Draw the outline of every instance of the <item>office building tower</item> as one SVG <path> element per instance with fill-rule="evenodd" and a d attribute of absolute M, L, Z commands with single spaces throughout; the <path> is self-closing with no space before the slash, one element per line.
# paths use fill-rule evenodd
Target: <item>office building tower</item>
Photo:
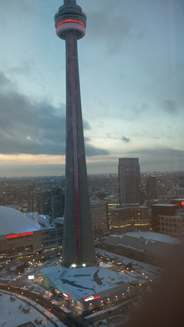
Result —
<path fill-rule="evenodd" d="M 42 192 L 38 192 L 36 196 L 37 208 L 38 213 L 42 215 L 49 215 L 51 218 L 51 191 L 40 191 Z"/>
<path fill-rule="evenodd" d="M 91 214 L 94 237 L 100 239 L 105 235 L 107 234 L 108 228 L 108 203 L 103 201 L 104 202 L 101 201 L 97 198 L 91 197 L 90 200 Z"/>
<path fill-rule="evenodd" d="M 53 218 L 62 217 L 64 213 L 64 197 L 63 192 L 61 187 L 56 187 L 58 188 L 53 188 L 51 191 L 51 217 Z"/>
<path fill-rule="evenodd" d="M 76 4 L 76 0 L 64 0 L 64 4 L 59 9 L 54 18 L 57 36 L 65 41 L 66 49 L 66 167 L 65 176 L 66 180 L 65 195 L 64 235 L 63 244 L 63 266 L 68 267 L 72 264 L 94 266 L 96 263 L 90 211 L 90 207 L 88 190 L 87 177 L 84 142 L 80 90 L 79 75 L 78 58 L 77 41 L 85 35 L 86 31 L 86 16 L 82 11 L 81 7 Z"/>
<path fill-rule="evenodd" d="M 150 176 L 147 178 L 146 185 L 146 199 L 149 200 L 157 199 L 158 195 L 157 186 L 157 181 L 155 176 Z"/>
<path fill-rule="evenodd" d="M 34 189 L 33 185 L 28 185 L 27 192 L 27 212 L 34 212 L 35 208 L 34 206 L 35 200 L 35 196 Z"/>
<path fill-rule="evenodd" d="M 137 158 L 120 158 L 119 161 L 118 171 L 119 177 L 119 198 L 120 204 L 131 203 L 140 203 L 140 170 L 139 159 Z"/>

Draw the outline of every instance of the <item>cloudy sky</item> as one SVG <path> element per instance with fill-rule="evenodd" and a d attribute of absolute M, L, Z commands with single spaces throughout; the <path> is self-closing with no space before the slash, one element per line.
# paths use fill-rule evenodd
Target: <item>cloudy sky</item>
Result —
<path fill-rule="evenodd" d="M 88 16 L 86 37 L 78 42 L 82 102 L 88 173 L 117 173 L 118 157 L 139 157 L 141 171 L 176 171 L 184 169 L 184 59 L 184 0 L 77 0 L 79 4 Z M 0 176 L 64 175 L 65 158 L 65 43 L 56 37 L 53 17 L 59 7 L 63 4 L 63 0 L 0 0 L 0 149 Z"/>

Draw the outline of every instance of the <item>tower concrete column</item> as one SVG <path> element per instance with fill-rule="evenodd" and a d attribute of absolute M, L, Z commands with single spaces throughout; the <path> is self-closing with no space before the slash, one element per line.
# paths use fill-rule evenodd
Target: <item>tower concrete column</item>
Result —
<path fill-rule="evenodd" d="M 76 5 L 76 1 L 69 1 L 65 0 L 64 5 L 60 7 L 58 12 L 55 16 L 56 32 L 59 37 L 65 40 L 66 44 L 66 167 L 65 206 L 64 228 L 63 247 L 63 263 L 67 268 L 72 264 L 92 266 L 96 265 L 90 208 L 88 189 L 84 142 L 81 103 L 78 59 L 77 44 L 77 40 L 85 35 L 86 17 L 79 6 Z"/>

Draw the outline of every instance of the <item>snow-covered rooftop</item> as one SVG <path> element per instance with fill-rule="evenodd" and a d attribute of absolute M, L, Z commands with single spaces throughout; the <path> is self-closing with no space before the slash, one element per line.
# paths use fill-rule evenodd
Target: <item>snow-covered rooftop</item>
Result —
<path fill-rule="evenodd" d="M 177 238 L 171 237 L 168 235 L 161 234 L 147 231 L 148 232 L 139 231 L 135 232 L 128 232 L 124 234 L 117 235 L 115 234 L 110 236 L 112 237 L 116 237 L 123 238 L 126 234 L 126 236 L 130 236 L 136 238 L 143 238 L 149 240 L 156 241 L 173 244 L 180 244 L 181 242 L 182 241 Z"/>
<path fill-rule="evenodd" d="M 0 206 L 0 236 L 4 235 L 28 232 L 31 231 L 36 231 L 40 229 L 42 228 L 36 223 L 27 217 L 21 212 L 17 210 L 10 208 L 2 206 Z"/>
<path fill-rule="evenodd" d="M 100 201 L 100 199 L 95 197 L 94 199 L 94 197 L 90 197 L 90 205 L 96 205 L 103 204 L 104 206 L 104 202 Z"/>
<path fill-rule="evenodd" d="M 22 300 L 24 297 L 17 295 L 13 296 L 13 300 L 11 302 L 11 295 L 5 294 L 2 292 L 0 292 L 0 326 L 5 326 L 9 327 L 22 326 L 22 324 L 28 326 L 36 326 L 35 320 L 39 320 L 42 321 L 42 326 L 48 327 L 52 327 L 56 326 L 56 320 L 57 322 L 57 326 L 60 327 L 65 326 L 63 323 L 59 322 L 57 318 L 56 318 L 48 311 L 42 307 L 30 300 L 26 299 L 25 300 L 33 304 L 29 305 Z M 37 309 L 37 308 L 44 313 L 42 315 Z M 46 318 L 48 317 L 53 320 L 53 322 Z"/>
<path fill-rule="evenodd" d="M 160 204 L 154 204 L 151 206 L 155 206 L 153 207 L 158 206 L 167 207 L 165 206 L 170 207 L 174 207 L 178 205 L 176 204 L 167 204 L 163 203 L 165 204 L 162 203 Z"/>
<path fill-rule="evenodd" d="M 104 291 L 108 290 L 112 290 L 120 285 L 136 280 L 129 276 L 125 275 L 121 276 L 119 273 L 103 268 L 99 267 L 95 267 L 77 268 L 69 269 L 62 267 L 49 267 L 41 270 L 42 273 L 49 278 L 49 279 L 56 287 L 56 288 L 62 292 L 64 292 L 72 298 L 80 301 L 87 297 L 95 294 L 99 294 Z"/>

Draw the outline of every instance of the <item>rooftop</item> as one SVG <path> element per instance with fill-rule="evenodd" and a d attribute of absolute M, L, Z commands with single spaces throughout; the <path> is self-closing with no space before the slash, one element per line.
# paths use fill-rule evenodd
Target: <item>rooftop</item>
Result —
<path fill-rule="evenodd" d="M 1 206 L 0 207 L 0 236 L 4 235 L 29 232 L 40 230 L 41 228 L 39 224 L 30 219 L 21 212 L 12 208 Z"/>
<path fill-rule="evenodd" d="M 132 281 L 136 279 L 126 275 L 122 276 L 116 272 L 106 269 L 99 267 L 74 268 L 69 269 L 62 267 L 49 267 L 41 270 L 42 274 L 47 276 L 50 280 L 61 292 L 65 292 L 68 295 L 73 299 L 77 301 L 83 301 L 85 297 L 87 297 L 95 294 L 99 294 L 104 291 L 109 290 L 113 291 L 114 288 L 121 284 L 124 284 Z"/>
<path fill-rule="evenodd" d="M 178 244 L 182 242 L 177 238 L 171 237 L 168 235 L 161 234 L 147 231 L 148 232 L 139 231 L 137 232 L 130 232 L 123 234 L 117 235 L 115 234 L 110 236 L 113 237 L 118 237 L 123 238 L 125 235 L 128 236 L 135 238 L 138 238 L 145 239 L 148 241 L 156 241 L 173 244 Z M 169 216 L 170 218 L 174 216 Z"/>
<path fill-rule="evenodd" d="M 165 204 L 162 203 L 160 204 L 154 204 L 151 206 L 160 206 L 167 207 L 165 206 L 170 207 L 175 207 L 178 205 L 176 204 L 167 204 L 163 203 Z"/>

